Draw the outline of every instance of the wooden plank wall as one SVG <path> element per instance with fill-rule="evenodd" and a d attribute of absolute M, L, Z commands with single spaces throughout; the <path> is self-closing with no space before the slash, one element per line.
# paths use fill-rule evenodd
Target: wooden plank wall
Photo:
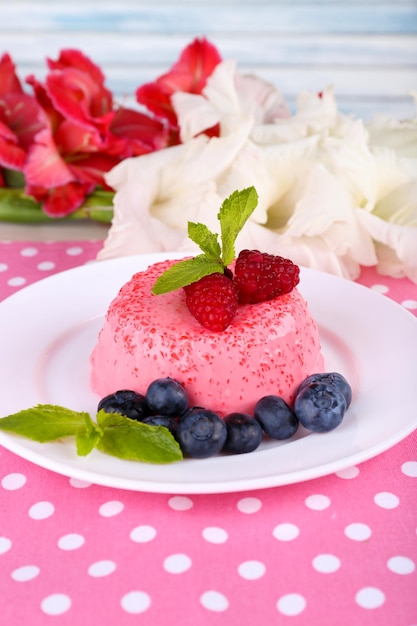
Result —
<path fill-rule="evenodd" d="M 182 48 L 197 36 L 207 36 L 219 49 L 223 57 L 236 59 L 241 72 L 253 72 L 274 83 L 293 108 L 297 93 L 303 90 L 319 91 L 333 84 L 340 109 L 366 119 L 377 113 L 385 113 L 400 119 L 414 114 L 414 104 L 409 93 L 417 91 L 417 0 L 387 2 L 376 0 L 250 0 L 64 0 L 0 0 L 0 54 L 7 51 L 12 55 L 21 78 L 33 73 L 40 79 L 46 74 L 45 56 L 56 58 L 60 49 L 68 47 L 78 48 L 91 57 L 104 70 L 108 86 L 118 98 L 132 104 L 136 87 L 164 72 L 176 59 Z"/>

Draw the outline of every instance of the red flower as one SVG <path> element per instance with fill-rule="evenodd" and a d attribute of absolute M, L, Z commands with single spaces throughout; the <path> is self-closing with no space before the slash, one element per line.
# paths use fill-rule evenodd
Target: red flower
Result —
<path fill-rule="evenodd" d="M 21 171 L 23 170 L 27 152 L 36 134 L 42 127 L 41 109 L 33 97 L 24 93 L 19 80 L 15 72 L 15 67 L 9 55 L 5 53 L 0 60 L 0 167 Z M 0 176 L 0 185 L 5 183 Z"/>
<path fill-rule="evenodd" d="M 78 50 L 62 50 L 57 61 L 46 60 L 51 71 L 46 78 L 45 87 L 48 95 L 55 109 L 61 113 L 65 118 L 94 131 L 106 132 L 114 116 L 112 94 L 104 85 L 104 77 L 100 69 Z"/>
<path fill-rule="evenodd" d="M 143 114 L 127 109 L 114 107 L 112 93 L 104 86 L 104 77 L 100 69 L 81 53 L 74 50 L 62 50 L 57 61 L 47 60 L 50 71 L 43 85 L 34 76 L 28 77 L 27 82 L 33 87 L 36 98 L 46 115 L 48 122 L 46 128 L 36 135 L 29 151 L 24 171 L 26 179 L 26 192 L 42 204 L 44 210 L 49 216 L 62 217 L 74 211 L 82 205 L 86 197 L 98 186 L 108 189 L 103 175 L 125 158 L 146 153 L 166 145 L 166 134 L 161 123 Z"/>
<path fill-rule="evenodd" d="M 82 205 L 86 197 L 98 187 L 109 189 L 105 182 L 104 175 L 118 163 L 126 158 L 145 154 L 179 142 L 179 132 L 176 116 L 171 104 L 171 95 L 177 90 L 200 93 L 208 77 L 221 59 L 216 49 L 204 39 L 196 40 L 186 48 L 167 74 L 137 90 L 137 100 L 148 108 L 151 115 L 115 105 L 111 91 L 105 85 L 105 78 L 100 68 L 80 51 L 71 49 L 62 50 L 57 60 L 47 59 L 48 73 L 43 83 L 30 75 L 26 80 L 33 90 L 33 96 L 24 93 L 11 59 L 6 53 L 0 60 L 0 185 L 4 184 L 1 174 L 1 167 L 22 171 L 25 179 L 25 192 L 40 202 L 45 213 L 52 217 L 63 217 L 73 212 Z M 217 130 L 209 129 L 207 133 L 215 134 Z"/>
<path fill-rule="evenodd" d="M 162 75 L 154 82 L 145 84 L 136 90 L 136 98 L 139 103 L 144 105 L 159 119 L 165 120 L 174 133 L 178 130 L 177 117 L 171 103 L 171 97 L 174 92 L 179 91 L 197 94 L 201 93 L 209 77 L 217 65 L 222 59 L 216 48 L 204 38 L 195 40 L 183 50 L 178 60 L 170 69 L 168 73 Z"/>

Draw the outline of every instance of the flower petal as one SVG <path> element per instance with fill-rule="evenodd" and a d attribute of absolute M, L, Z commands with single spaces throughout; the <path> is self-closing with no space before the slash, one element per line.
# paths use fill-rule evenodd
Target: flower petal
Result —
<path fill-rule="evenodd" d="M 48 188 L 58 187 L 66 184 L 72 181 L 73 177 L 65 161 L 61 158 L 49 129 L 46 129 L 39 132 L 36 137 L 36 141 L 29 151 L 27 162 L 24 169 L 27 184 L 31 186 L 36 186 Z"/>
<path fill-rule="evenodd" d="M 55 108 L 65 117 L 88 128 L 108 128 L 114 116 L 112 109 L 112 95 L 108 90 L 100 86 L 87 74 L 73 68 L 69 68 L 62 72 L 55 71 L 49 74 L 46 79 L 46 90 Z"/>
<path fill-rule="evenodd" d="M 0 98 L 8 94 L 13 93 L 24 94 L 20 81 L 15 72 L 15 66 L 10 55 L 8 53 L 4 53 L 0 59 Z"/>
<path fill-rule="evenodd" d="M 75 182 L 72 182 L 65 185 L 47 191 L 42 200 L 42 207 L 44 212 L 51 217 L 58 218 L 65 217 L 79 208 L 84 201 L 87 194 L 92 192 L 92 187 L 83 185 Z"/>
<path fill-rule="evenodd" d="M 226 138 L 211 138 L 200 136 L 186 143 L 139 157 L 125 160 L 113 169 L 106 177 L 107 183 L 116 190 L 113 222 L 99 259 L 154 251 L 183 249 L 187 244 L 187 221 L 202 221 L 213 230 L 218 230 L 217 212 L 224 197 L 219 190 L 216 182 L 228 169 L 247 138 L 251 124 L 242 124 L 233 136 Z"/>

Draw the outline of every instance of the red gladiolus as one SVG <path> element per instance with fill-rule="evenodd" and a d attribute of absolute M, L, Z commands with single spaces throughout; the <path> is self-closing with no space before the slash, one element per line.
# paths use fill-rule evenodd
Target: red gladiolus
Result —
<path fill-rule="evenodd" d="M 97 187 L 109 189 L 103 176 L 125 158 L 143 155 L 179 142 L 179 132 L 176 116 L 171 104 L 171 95 L 178 90 L 199 94 L 213 70 L 221 59 L 215 47 L 203 39 L 197 39 L 184 49 L 179 59 L 165 75 L 137 90 L 137 100 L 148 108 L 151 115 L 115 105 L 111 91 L 105 85 L 105 77 L 101 69 L 79 50 L 63 49 L 56 60 L 47 59 L 48 73 L 44 81 L 40 82 L 33 76 L 26 77 L 26 83 L 33 89 L 33 96 L 24 92 L 10 56 L 6 54 L 0 59 L 0 186 L 6 184 L 2 177 L 1 167 L 21 171 L 24 176 L 26 193 L 40 203 L 45 213 L 52 217 L 64 217 L 77 210 Z M 217 129 L 208 129 L 206 134 L 218 134 Z"/>
<path fill-rule="evenodd" d="M 202 92 L 208 78 L 222 59 L 216 48 L 204 38 L 195 40 L 183 50 L 177 62 L 170 68 L 169 72 L 161 76 L 154 82 L 145 84 L 136 90 L 136 98 L 139 103 L 144 105 L 159 119 L 165 120 L 174 132 L 178 129 L 177 117 L 171 103 L 171 97 L 174 92 L 179 91 L 198 94 Z"/>
<path fill-rule="evenodd" d="M 111 92 L 104 87 L 104 75 L 86 56 L 75 50 L 63 50 L 57 61 L 47 60 L 51 70 L 43 85 L 32 76 L 27 79 L 48 119 L 47 128 L 37 134 L 30 149 L 24 171 L 26 180 L 26 192 L 42 204 L 43 209 L 49 216 L 62 217 L 71 213 L 82 205 L 87 195 L 93 192 L 97 186 L 108 189 L 103 176 L 119 162 L 127 157 L 141 155 L 167 145 L 166 134 L 161 123 L 143 114 L 127 109 L 115 107 Z"/>
<path fill-rule="evenodd" d="M 22 171 L 24 166 L 26 155 L 35 135 L 44 125 L 41 109 L 33 97 L 24 93 L 19 80 L 15 72 L 15 67 L 9 55 L 5 53 L 0 60 L 0 166 L 13 170 Z M 4 184 L 5 180 L 1 179 L 0 184 Z"/>
<path fill-rule="evenodd" d="M 104 77 L 100 69 L 78 50 L 62 50 L 57 61 L 48 59 L 48 65 L 51 71 L 46 77 L 45 88 L 54 108 L 58 111 L 67 119 L 93 130 L 106 131 L 114 116 L 112 94 L 104 85 Z"/>

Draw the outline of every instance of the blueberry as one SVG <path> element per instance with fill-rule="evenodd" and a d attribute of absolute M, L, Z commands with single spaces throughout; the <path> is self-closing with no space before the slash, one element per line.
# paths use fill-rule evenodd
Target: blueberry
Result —
<path fill-rule="evenodd" d="M 224 450 L 232 454 L 238 454 L 252 452 L 260 445 L 263 435 L 262 427 L 258 421 L 251 415 L 236 412 L 228 415 L 224 418 L 227 429 L 227 435 Z"/>
<path fill-rule="evenodd" d="M 282 440 L 290 438 L 297 431 L 298 425 L 298 419 L 287 403 L 281 397 L 274 395 L 268 395 L 260 399 L 255 406 L 254 412 L 255 418 L 259 421 L 261 426 L 267 435 L 275 439 Z"/>
<path fill-rule="evenodd" d="M 145 417 L 142 421 L 147 424 L 151 425 L 156 426 L 160 425 L 165 427 L 175 436 L 177 429 L 178 425 L 178 421 L 174 417 L 170 416 L 160 415 L 150 415 L 152 416 Z"/>
<path fill-rule="evenodd" d="M 344 395 L 346 402 L 346 408 L 348 408 L 352 399 L 352 390 L 350 385 L 344 376 L 336 372 L 331 372 L 327 373 L 318 373 L 308 376 L 300 385 L 297 391 L 297 394 L 306 386 L 312 383 L 324 383 L 333 386 L 337 389 Z"/>
<path fill-rule="evenodd" d="M 144 396 L 141 394 L 131 390 L 119 390 L 114 393 L 103 397 L 98 404 L 97 411 L 102 409 L 108 413 L 117 413 L 126 416 L 126 417 L 140 421 L 147 416 L 150 412 Z"/>
<path fill-rule="evenodd" d="M 146 401 L 152 412 L 169 416 L 179 416 L 185 413 L 188 407 L 189 400 L 186 392 L 182 385 L 177 381 L 168 377 L 154 380 L 149 386 L 145 395 Z"/>
<path fill-rule="evenodd" d="M 201 408 L 193 408 L 180 418 L 176 436 L 184 455 L 195 458 L 206 458 L 214 455 L 221 451 L 225 443 L 227 434 L 227 429 L 224 420 L 212 411 Z"/>
<path fill-rule="evenodd" d="M 327 432 L 332 430 L 340 424 L 346 411 L 347 406 L 345 397 L 341 391 L 334 386 L 319 382 L 315 383 L 314 382 L 303 387 L 297 394 L 294 404 L 294 410 L 301 424 L 310 431 L 317 432 Z"/>

